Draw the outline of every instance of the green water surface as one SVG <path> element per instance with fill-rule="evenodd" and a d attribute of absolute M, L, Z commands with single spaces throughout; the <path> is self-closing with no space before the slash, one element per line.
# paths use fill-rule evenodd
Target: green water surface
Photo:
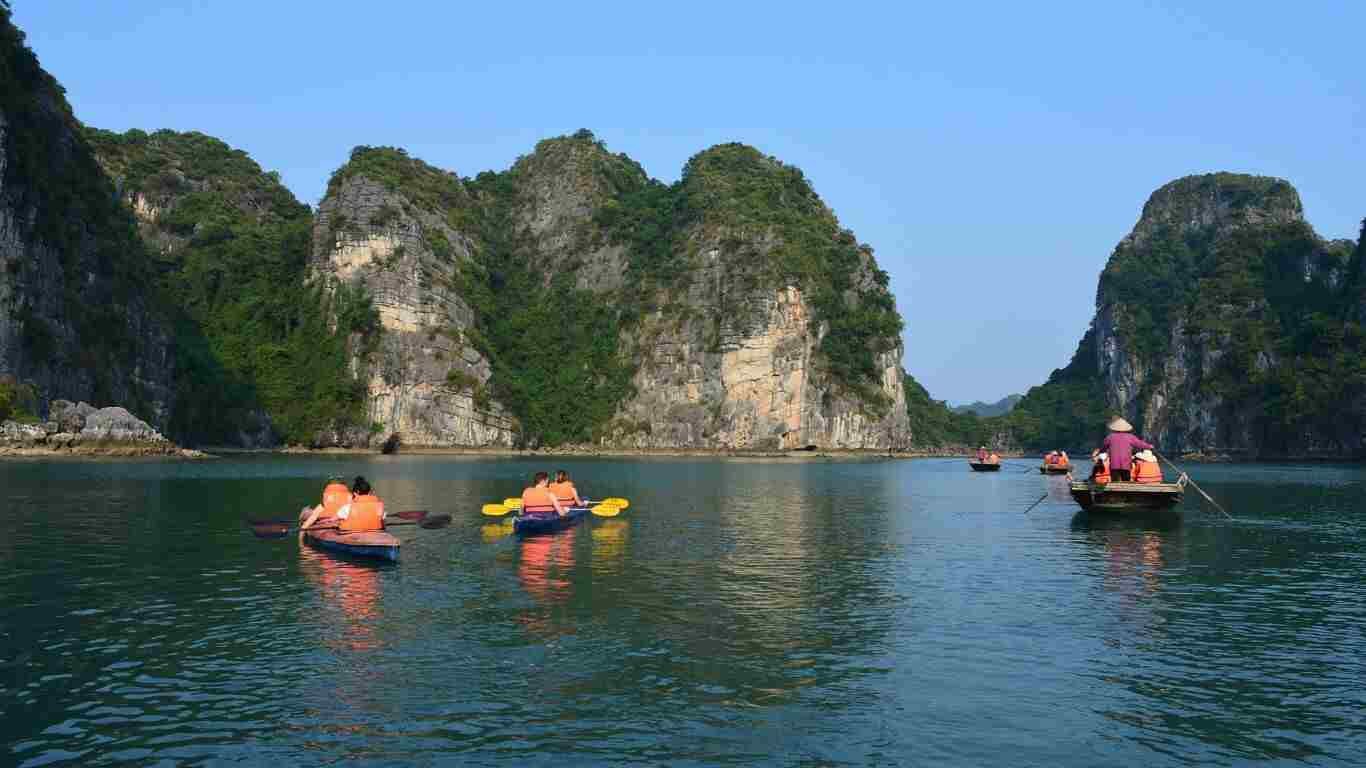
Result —
<path fill-rule="evenodd" d="M 268 457 L 205 461 L 8 461 L 0 467 L 0 764 L 539 765 L 1359 765 L 1366 763 L 1366 504 L 1361 467 L 1199 466 L 1194 474 L 1237 518 L 1206 514 L 1192 494 L 1175 518 L 1116 520 L 1079 515 L 1060 478 L 1043 477 L 1019 463 L 998 474 L 971 474 L 963 461 L 552 460 L 433 457 Z M 368 476 L 391 510 L 420 508 L 454 515 L 447 529 L 400 528 L 403 561 L 393 567 L 347 562 L 286 539 L 259 541 L 243 526 L 247 518 L 292 518 L 334 471 Z M 479 514 L 479 504 L 519 493 L 529 472 L 562 466 L 588 495 L 629 497 L 633 505 L 617 519 L 593 518 L 557 536 L 524 540 Z"/>

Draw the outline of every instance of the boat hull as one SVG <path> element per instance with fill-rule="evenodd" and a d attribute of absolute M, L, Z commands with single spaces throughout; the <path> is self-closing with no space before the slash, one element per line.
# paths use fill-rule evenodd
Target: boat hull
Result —
<path fill-rule="evenodd" d="M 990 472 L 999 471 L 1002 465 L 999 463 L 988 463 L 968 462 L 973 471 L 984 472 Z"/>
<path fill-rule="evenodd" d="M 337 554 L 341 554 L 353 557 L 391 562 L 398 562 L 401 544 L 399 539 L 383 531 L 342 532 L 330 527 L 321 527 L 302 531 L 304 541 L 314 548 Z"/>
<path fill-rule="evenodd" d="M 1184 475 L 1177 483 L 1138 483 L 1118 481 L 1102 484 L 1096 484 L 1089 481 L 1075 481 L 1070 484 L 1071 495 L 1083 510 L 1090 513 L 1129 514 L 1157 512 L 1170 510 L 1183 500 L 1185 481 Z"/>
<path fill-rule="evenodd" d="M 1070 466 L 1049 466 L 1045 465 L 1040 467 L 1041 474 L 1058 475 L 1063 475 L 1070 472 Z"/>
<path fill-rule="evenodd" d="M 518 535 L 525 536 L 553 533 L 571 527 L 584 519 L 588 512 L 588 508 L 584 507 L 570 508 L 568 514 L 561 516 L 555 513 L 547 514 L 536 513 L 524 515 L 520 515 L 514 519 L 514 530 Z"/>

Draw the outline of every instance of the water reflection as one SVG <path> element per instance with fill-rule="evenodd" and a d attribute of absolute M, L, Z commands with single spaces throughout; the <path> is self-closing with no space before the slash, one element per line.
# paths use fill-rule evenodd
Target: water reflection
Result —
<path fill-rule="evenodd" d="M 533 599 L 533 605 L 521 613 L 517 620 L 534 635 L 547 640 L 573 632 L 573 625 L 561 609 L 573 596 L 575 582 L 572 577 L 575 563 L 575 544 L 581 525 L 554 534 L 524 537 L 519 543 L 517 575 L 522 588 Z"/>
<path fill-rule="evenodd" d="M 591 529 L 592 547 L 592 568 L 595 576 L 616 576 L 624 573 L 624 562 L 630 525 L 626 520 L 608 519 L 593 524 Z"/>
<path fill-rule="evenodd" d="M 379 650 L 384 646 L 377 628 L 380 622 L 381 578 L 385 565 L 353 562 L 318 551 L 305 544 L 300 534 L 298 552 L 300 573 L 316 590 L 317 602 L 322 618 L 323 630 L 320 644 L 340 654 Z"/>

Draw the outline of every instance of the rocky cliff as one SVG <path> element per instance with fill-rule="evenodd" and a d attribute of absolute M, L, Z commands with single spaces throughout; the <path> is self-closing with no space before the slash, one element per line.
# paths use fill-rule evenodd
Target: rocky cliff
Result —
<path fill-rule="evenodd" d="M 797 171 L 739 144 L 713 148 L 691 160 L 679 184 L 664 186 L 623 155 L 611 154 L 587 132 L 542 142 L 507 171 L 462 180 L 389 149 L 358 148 L 330 185 L 314 229 L 314 275 L 364 287 L 373 297 L 384 330 L 377 350 L 364 359 L 372 420 L 403 443 L 428 445 L 595 444 L 614 447 L 742 449 L 903 447 L 909 440 L 900 372 L 899 318 L 870 250 L 842 228 Z"/>
<path fill-rule="evenodd" d="M 1355 314 L 1353 242 L 1322 240 L 1304 220 L 1298 193 L 1281 179 L 1222 173 L 1179 179 L 1153 193 L 1132 232 L 1120 241 L 1101 275 L 1092 327 L 1069 368 L 1024 399 L 1017 412 L 1060 416 L 1066 409 L 1092 423 L 1072 429 L 1069 434 L 1096 434 L 1106 411 L 1124 414 L 1141 434 L 1170 452 L 1194 452 L 1250 457 L 1341 457 L 1362 455 L 1366 409 L 1353 406 L 1366 391 L 1362 328 Z"/>
<path fill-rule="evenodd" d="M 172 407 L 172 360 L 168 328 L 154 309 L 149 265 L 136 234 L 133 218 L 120 204 L 112 184 L 95 161 L 58 83 L 42 69 L 10 20 L 9 9 L 0 6 L 0 372 L 35 386 L 43 407 L 49 399 L 62 397 L 123 404 L 163 425 Z"/>
<path fill-rule="evenodd" d="M 311 271 L 316 281 L 362 287 L 373 300 L 381 330 L 377 344 L 352 346 L 352 371 L 365 383 L 367 419 L 378 427 L 374 434 L 382 443 L 424 446 L 512 446 L 517 424 L 487 392 L 492 367 L 470 338 L 475 322 L 473 310 L 454 288 L 462 271 L 472 270 L 472 251 L 476 246 L 467 230 L 474 203 L 460 178 L 410 158 L 396 149 L 357 147 L 347 164 L 333 176 L 314 223 Z"/>

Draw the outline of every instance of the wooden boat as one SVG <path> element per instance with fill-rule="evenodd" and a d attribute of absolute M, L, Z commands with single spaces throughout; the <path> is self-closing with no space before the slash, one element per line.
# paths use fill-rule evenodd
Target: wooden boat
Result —
<path fill-rule="evenodd" d="M 1043 474 L 1068 474 L 1071 470 L 1071 465 L 1042 464 L 1039 471 Z"/>
<path fill-rule="evenodd" d="M 1137 513 L 1169 510 L 1181 501 L 1189 478 L 1183 472 L 1175 483 L 1143 483 L 1115 481 L 1099 485 L 1088 480 L 1070 482 L 1070 491 L 1073 498 L 1087 513 Z"/>
<path fill-rule="evenodd" d="M 999 471 L 1002 465 L 998 462 L 997 463 L 983 462 L 974 462 L 970 461 L 969 464 L 973 471 L 984 472 L 990 472 Z"/>
<path fill-rule="evenodd" d="M 343 532 L 333 527 L 314 527 L 302 532 L 305 542 L 318 549 L 360 558 L 375 559 L 393 562 L 398 562 L 401 540 L 383 531 Z M 300 518 L 301 524 L 311 511 L 306 508 Z"/>
<path fill-rule="evenodd" d="M 551 533 L 571 527 L 583 519 L 589 511 L 587 507 L 571 507 L 566 515 L 561 516 L 556 513 L 532 513 L 522 514 L 514 518 L 514 531 L 519 535 L 524 536 Z"/>

